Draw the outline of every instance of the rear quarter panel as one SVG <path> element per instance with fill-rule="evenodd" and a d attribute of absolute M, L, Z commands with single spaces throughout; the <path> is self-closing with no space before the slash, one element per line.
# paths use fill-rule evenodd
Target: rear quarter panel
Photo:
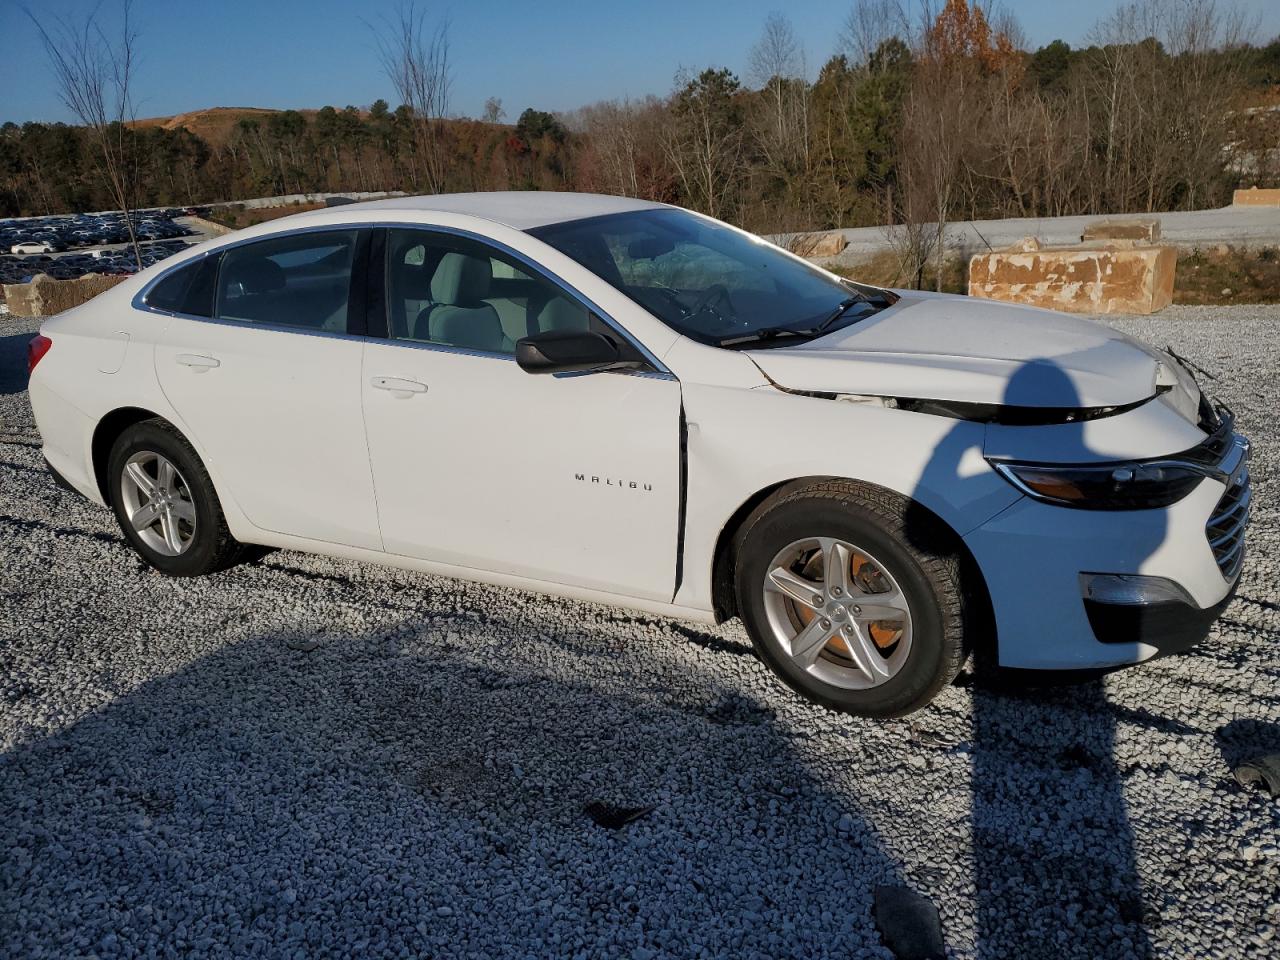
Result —
<path fill-rule="evenodd" d="M 202 449 L 199 438 L 192 435 L 160 390 L 154 368 L 155 344 L 175 317 L 133 309 L 132 298 L 153 273 L 148 270 L 78 307 L 46 320 L 40 331 L 54 343 L 35 370 L 28 388 L 46 458 L 82 493 L 97 503 L 104 503 L 93 468 L 92 445 L 94 430 L 106 415 L 121 408 L 139 408 L 169 421 L 181 430 L 208 466 L 233 535 L 252 541 L 251 529 Z"/>

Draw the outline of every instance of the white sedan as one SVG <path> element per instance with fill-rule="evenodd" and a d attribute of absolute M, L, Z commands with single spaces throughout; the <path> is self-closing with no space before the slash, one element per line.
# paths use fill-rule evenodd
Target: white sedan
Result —
<path fill-rule="evenodd" d="M 974 652 L 1009 668 L 1090 673 L 1141 662 L 1200 640 L 1239 579 L 1249 502 L 1248 447 L 1225 410 L 1203 396 L 1185 362 L 1090 322 L 1014 305 L 853 284 L 726 224 L 671 206 L 619 198 L 553 193 L 493 193 L 384 200 L 299 214 L 194 247 L 45 323 L 30 347 L 30 396 L 54 478 L 114 510 L 126 538 L 148 563 L 172 576 L 207 574 L 233 563 L 249 543 L 329 554 L 711 622 L 741 616 L 761 657 L 786 683 L 821 705 L 869 715 L 895 716 L 924 706 Z"/>
<path fill-rule="evenodd" d="M 53 245 L 45 241 L 24 241 L 10 246 L 10 253 L 14 255 L 23 255 L 50 253 L 54 251 Z"/>

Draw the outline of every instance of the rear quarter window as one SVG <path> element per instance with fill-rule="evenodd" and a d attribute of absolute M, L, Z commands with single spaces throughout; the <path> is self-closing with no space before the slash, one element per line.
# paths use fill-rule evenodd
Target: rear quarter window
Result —
<path fill-rule="evenodd" d="M 151 288 L 144 299 L 147 306 L 164 311 L 202 317 L 211 317 L 213 313 L 213 304 L 218 261 L 217 254 L 200 258 L 169 273 Z"/>

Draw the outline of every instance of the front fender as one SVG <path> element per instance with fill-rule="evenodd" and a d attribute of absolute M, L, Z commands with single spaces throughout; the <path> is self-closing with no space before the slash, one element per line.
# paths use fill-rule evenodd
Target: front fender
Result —
<path fill-rule="evenodd" d="M 761 491 L 798 478 L 815 476 L 847 478 L 878 485 L 918 502 L 963 536 L 1018 500 L 1021 495 L 991 469 L 983 457 L 985 425 L 875 405 L 790 394 L 769 386 L 750 389 L 685 383 L 683 391 L 688 433 L 688 478 L 684 560 L 685 578 L 675 599 L 678 604 L 706 608 L 712 606 L 712 578 L 715 550 L 720 534 L 740 507 Z"/>

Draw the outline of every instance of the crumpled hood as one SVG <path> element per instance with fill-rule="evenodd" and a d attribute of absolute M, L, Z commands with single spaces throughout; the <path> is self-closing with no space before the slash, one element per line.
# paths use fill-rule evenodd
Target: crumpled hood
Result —
<path fill-rule="evenodd" d="M 1188 373 L 1160 352 L 1101 324 L 1069 315 L 984 299 L 900 291 L 902 299 L 874 316 L 798 346 L 748 351 L 751 358 L 771 380 L 782 387 L 798 390 L 1032 407 L 1082 408 L 1120 406 L 1151 398 L 1159 384 L 1180 388 L 1179 407 L 1194 406 L 1200 395 Z"/>

